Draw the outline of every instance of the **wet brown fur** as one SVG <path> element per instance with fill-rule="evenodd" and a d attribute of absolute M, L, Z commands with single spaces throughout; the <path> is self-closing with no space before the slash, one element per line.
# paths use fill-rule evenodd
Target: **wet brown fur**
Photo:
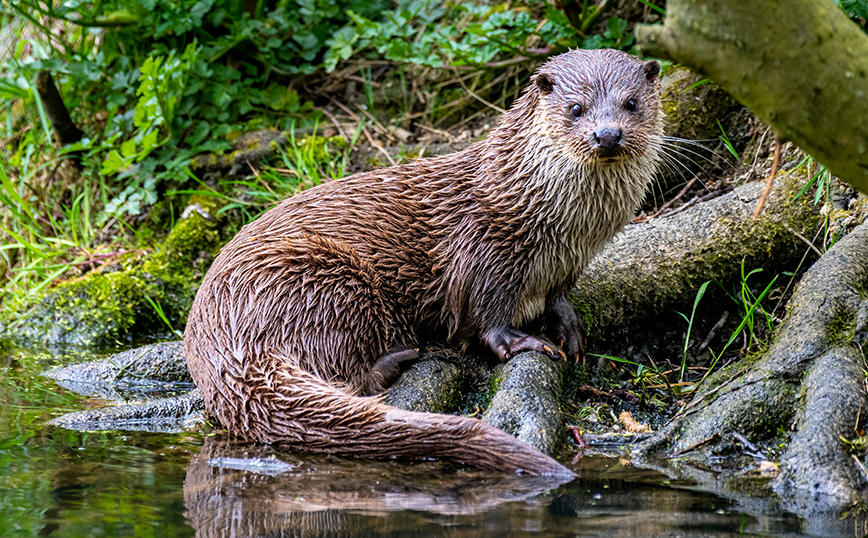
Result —
<path fill-rule="evenodd" d="M 463 347 L 475 342 L 487 343 L 503 361 L 522 349 L 539 349 L 540 341 L 516 330 L 525 322 L 544 314 L 562 326 L 550 337 L 563 339 L 569 351 L 578 351 L 576 317 L 566 301 L 566 293 L 594 254 L 631 218 L 656 167 L 662 120 L 655 67 L 617 51 L 572 51 L 549 60 L 488 139 L 455 154 L 421 160 L 329 182 L 289 198 L 246 227 L 226 245 L 207 274 L 195 300 L 184 337 L 188 367 L 209 408 L 232 434 L 254 441 L 285 444 L 301 450 L 373 457 L 444 457 L 496 469 L 542 474 L 568 473 L 553 460 L 481 421 L 455 416 L 403 411 L 388 406 L 371 396 L 389 383 L 376 362 L 391 350 L 417 347 L 422 339 L 438 334 Z M 593 129 L 602 122 L 623 126 L 625 140 L 617 153 L 603 155 L 594 148 Z M 629 114 L 622 106 L 629 97 L 639 102 L 639 110 Z M 569 114 L 572 103 L 581 103 L 585 113 L 578 119 Z"/>

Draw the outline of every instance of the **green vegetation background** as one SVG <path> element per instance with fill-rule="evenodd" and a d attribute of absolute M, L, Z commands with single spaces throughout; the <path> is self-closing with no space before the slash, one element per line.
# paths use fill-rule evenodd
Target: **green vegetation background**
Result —
<path fill-rule="evenodd" d="M 274 202 L 318 181 L 343 176 L 359 130 L 348 140 L 313 138 L 328 122 L 322 107 L 332 96 L 317 91 L 349 65 L 363 85 L 360 108 L 382 107 L 399 127 L 412 129 L 421 124 L 445 126 L 482 105 L 464 81 L 492 81 L 482 89 L 498 92 L 504 108 L 526 82 L 532 68 L 548 56 L 571 48 L 617 48 L 635 53 L 632 24 L 659 20 L 665 13 L 659 0 L 580 2 L 438 2 L 427 0 L 69 0 L 13 0 L 0 3 L 0 307 L 0 334 L 55 341 L 84 341 L 101 333 L 110 340 L 125 337 L 133 327 L 144 330 L 183 325 L 193 288 L 221 242 Z M 284 131 L 289 139 L 277 164 L 252 173 L 210 176 L 192 165 L 196 156 L 230 153 L 242 134 L 263 129 Z M 56 148 L 46 109 L 36 89 L 36 74 L 51 72 L 74 122 L 85 135 L 79 143 Z M 373 97 L 376 77 L 392 78 L 400 89 L 385 105 Z M 864 26 L 867 0 L 842 0 L 842 7 Z M 200 208 L 199 222 L 168 235 L 190 205 Z M 512 68 L 510 78 L 497 75 L 507 67 Z M 79 337 L 62 336 L 79 329 Z M 423 86 L 428 99 L 418 98 Z"/>

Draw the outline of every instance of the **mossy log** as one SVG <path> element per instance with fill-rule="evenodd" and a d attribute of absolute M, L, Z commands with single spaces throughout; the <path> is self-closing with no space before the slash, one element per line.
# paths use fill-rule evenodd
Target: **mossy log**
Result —
<path fill-rule="evenodd" d="M 101 360 L 54 369 L 45 374 L 67 389 L 116 402 L 103 408 L 69 413 L 52 421 L 53 425 L 76 430 L 118 429 L 125 430 L 175 431 L 200 425 L 205 403 L 199 391 L 194 390 L 184 361 L 182 341 L 149 345 L 116 354 Z M 549 454 L 557 452 L 563 441 L 564 420 L 559 406 L 562 385 L 563 363 L 557 364 L 539 353 L 529 352 L 520 355 L 494 373 L 498 381 L 492 391 L 491 404 L 482 419 L 515 436 L 537 449 Z M 462 366 L 456 365 L 457 353 L 447 348 L 432 346 L 423 350 L 421 359 L 412 365 L 383 396 L 386 403 L 405 410 L 445 413 L 452 413 L 459 409 L 467 385 L 465 377 L 484 378 L 482 361 L 461 359 Z M 162 390 L 162 396 L 183 392 L 180 396 L 157 398 Z"/>
<path fill-rule="evenodd" d="M 657 317 L 660 313 L 678 309 L 688 311 L 701 284 L 713 279 L 725 285 L 739 280 L 742 266 L 752 268 L 761 267 L 771 272 L 792 271 L 810 247 L 800 237 L 814 237 L 820 221 L 819 207 L 813 204 L 808 195 L 793 199 L 807 179 L 802 171 L 778 180 L 765 211 L 758 219 L 751 218 L 763 186 L 758 183 L 747 184 L 721 197 L 690 207 L 671 216 L 629 226 L 592 261 L 574 290 L 573 301 L 583 318 L 592 340 L 605 340 L 628 333 L 637 321 Z"/>
<path fill-rule="evenodd" d="M 863 192 L 868 192 L 868 124 L 864 120 L 868 114 L 868 37 L 830 0 L 793 0 L 786 2 L 771 0 L 668 0 L 666 22 L 661 26 L 637 25 L 635 32 L 639 46 L 645 54 L 674 60 L 707 75 L 779 132 L 781 136 L 792 141 L 825 165 L 835 174 Z"/>
<path fill-rule="evenodd" d="M 232 147 L 230 151 L 218 153 L 209 153 L 197 155 L 190 160 L 189 165 L 190 170 L 199 177 L 206 177 L 218 174 L 227 175 L 233 175 L 237 174 L 246 175 L 250 171 L 249 167 L 278 156 L 280 149 L 287 145 L 289 138 L 286 133 L 271 129 L 246 132 L 231 142 Z"/>

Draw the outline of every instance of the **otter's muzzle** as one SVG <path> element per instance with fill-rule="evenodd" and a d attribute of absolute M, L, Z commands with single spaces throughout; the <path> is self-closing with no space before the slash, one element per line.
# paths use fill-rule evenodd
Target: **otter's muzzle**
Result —
<path fill-rule="evenodd" d="M 595 130 L 593 134 L 596 145 L 600 149 L 608 151 L 616 149 L 620 144 L 622 139 L 623 133 L 621 129 L 607 126 L 599 129 Z"/>

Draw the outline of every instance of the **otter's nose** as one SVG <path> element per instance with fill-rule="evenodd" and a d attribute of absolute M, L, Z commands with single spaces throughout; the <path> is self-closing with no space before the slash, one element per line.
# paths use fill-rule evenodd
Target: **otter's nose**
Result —
<path fill-rule="evenodd" d="M 599 147 L 608 150 L 613 149 L 620 145 L 622 138 L 622 130 L 610 127 L 602 127 L 594 132 L 594 141 Z"/>

